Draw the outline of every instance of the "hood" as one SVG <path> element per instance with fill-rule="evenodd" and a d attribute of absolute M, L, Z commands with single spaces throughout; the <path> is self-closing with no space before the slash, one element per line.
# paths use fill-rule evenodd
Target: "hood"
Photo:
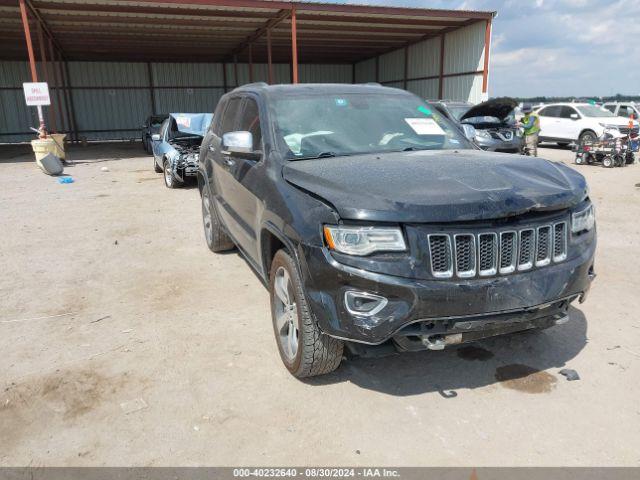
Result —
<path fill-rule="evenodd" d="M 179 132 L 190 135 L 196 135 L 204 137 L 213 117 L 213 115 L 208 113 L 171 113 L 170 115 L 175 121 Z"/>
<path fill-rule="evenodd" d="M 506 97 L 498 98 L 487 101 L 470 108 L 460 119 L 460 121 L 470 118 L 488 116 L 495 117 L 501 120 L 508 116 L 517 106 L 518 102 L 512 98 Z"/>
<path fill-rule="evenodd" d="M 288 182 L 321 198 L 333 205 L 342 219 L 396 222 L 445 222 L 496 219 L 521 214 L 530 211 L 548 211 L 561 209 L 576 205 L 586 196 L 586 183 L 583 176 L 566 166 L 538 158 L 471 150 L 455 151 L 426 151 L 363 155 L 287 162 L 283 169 L 283 176 Z"/>

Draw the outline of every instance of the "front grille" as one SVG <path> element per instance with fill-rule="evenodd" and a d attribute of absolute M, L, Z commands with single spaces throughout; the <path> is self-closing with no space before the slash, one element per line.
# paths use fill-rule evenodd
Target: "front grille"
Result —
<path fill-rule="evenodd" d="M 504 275 L 519 271 L 526 271 L 536 267 L 542 267 L 565 260 L 567 256 L 567 237 L 568 233 L 567 222 L 560 222 L 532 228 L 497 232 L 463 233 L 450 234 L 446 233 L 430 234 L 428 238 L 432 275 L 437 278 L 450 278 L 454 276 L 461 278 L 483 277 L 497 274 Z"/>
<path fill-rule="evenodd" d="M 619 130 L 621 134 L 626 135 L 628 135 L 630 131 L 631 130 L 627 127 L 618 127 Z M 631 131 L 632 135 L 637 135 L 639 132 L 639 128 L 637 127 L 633 127 L 633 128 Z"/>

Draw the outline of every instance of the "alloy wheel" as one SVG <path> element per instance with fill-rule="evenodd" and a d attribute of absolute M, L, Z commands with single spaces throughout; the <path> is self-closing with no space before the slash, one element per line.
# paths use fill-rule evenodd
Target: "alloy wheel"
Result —
<path fill-rule="evenodd" d="M 173 186 L 173 176 L 170 170 L 169 163 L 170 162 L 165 161 L 164 164 L 164 172 L 165 182 L 169 188 Z"/>
<path fill-rule="evenodd" d="M 298 326 L 298 312 L 290 276 L 287 270 L 282 266 L 276 271 L 274 283 L 274 310 L 278 341 L 287 360 L 291 362 L 295 360 L 298 350 L 299 331 Z"/>

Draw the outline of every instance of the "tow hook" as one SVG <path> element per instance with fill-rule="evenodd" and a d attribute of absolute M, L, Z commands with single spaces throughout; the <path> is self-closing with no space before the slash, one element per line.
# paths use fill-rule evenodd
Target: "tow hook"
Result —
<path fill-rule="evenodd" d="M 561 325 L 566 324 L 569 320 L 569 316 L 567 315 L 565 315 L 555 320 L 555 325 Z"/>
<path fill-rule="evenodd" d="M 452 334 L 444 336 L 436 335 L 427 336 L 425 335 L 421 336 L 421 340 L 424 346 L 429 350 L 443 350 L 447 344 L 448 345 L 458 344 L 462 342 L 462 334 Z"/>

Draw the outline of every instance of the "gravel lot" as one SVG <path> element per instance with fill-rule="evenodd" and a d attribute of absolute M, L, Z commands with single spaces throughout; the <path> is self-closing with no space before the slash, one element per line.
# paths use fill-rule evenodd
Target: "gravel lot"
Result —
<path fill-rule="evenodd" d="M 596 267 L 598 277 L 587 302 L 572 309 L 570 323 L 535 334 L 522 334 L 478 343 L 483 350 L 463 348 L 410 354 L 383 359 L 349 361 L 328 377 L 302 382 L 290 376 L 280 362 L 272 332 L 267 291 L 238 253 L 213 255 L 204 244 L 197 187 L 168 191 L 138 144 L 107 144 L 73 148 L 70 155 L 78 162 L 66 170 L 76 181 L 64 186 L 39 171 L 25 148 L 0 146 L 0 460 L 0 466 L 297 465 L 587 466 L 640 465 L 640 327 L 638 290 L 640 211 L 640 164 L 621 169 L 577 167 L 588 178 L 597 208 L 599 243 Z M 546 148 L 539 155 L 570 163 L 573 155 L 567 150 Z M 582 379 L 569 382 L 557 372 L 563 368 L 575 369 Z M 531 373 L 514 380 L 504 380 L 505 372 Z"/>

